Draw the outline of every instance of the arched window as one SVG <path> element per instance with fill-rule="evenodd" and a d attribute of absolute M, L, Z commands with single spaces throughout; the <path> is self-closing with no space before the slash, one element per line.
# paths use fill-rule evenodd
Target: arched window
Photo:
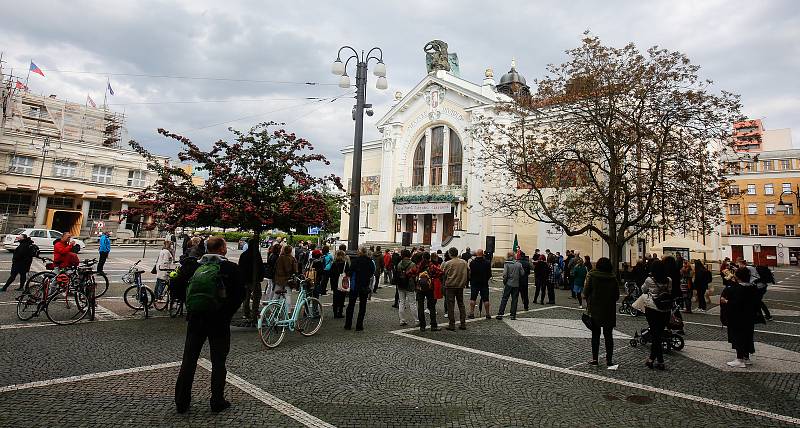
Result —
<path fill-rule="evenodd" d="M 456 133 L 451 128 L 449 135 L 449 148 L 448 171 L 448 185 L 462 185 L 462 164 L 463 154 L 461 141 Z"/>
<path fill-rule="evenodd" d="M 426 139 L 424 135 L 420 140 L 415 151 L 413 159 L 412 174 L 412 186 L 422 186 L 424 183 L 425 154 Z"/>
<path fill-rule="evenodd" d="M 430 173 L 430 185 L 442 185 L 443 154 L 444 148 L 444 127 L 439 126 L 432 129 Z"/>

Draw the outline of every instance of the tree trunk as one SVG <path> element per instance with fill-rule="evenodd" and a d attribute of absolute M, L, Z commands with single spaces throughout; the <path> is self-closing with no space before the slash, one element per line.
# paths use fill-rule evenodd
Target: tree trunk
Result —
<path fill-rule="evenodd" d="M 259 274 L 260 274 L 261 266 L 257 261 L 260 260 L 260 241 L 261 227 L 257 227 L 253 229 L 254 233 L 254 237 L 256 238 L 256 248 L 252 249 L 251 250 L 252 265 L 251 270 L 251 279 L 250 283 L 255 287 L 256 286 L 260 287 Z"/>
<path fill-rule="evenodd" d="M 621 273 L 619 265 L 622 259 L 622 255 L 624 243 L 620 244 L 614 240 L 607 243 L 609 247 L 610 258 L 612 265 L 613 271 L 616 275 L 619 280 L 621 277 Z"/>

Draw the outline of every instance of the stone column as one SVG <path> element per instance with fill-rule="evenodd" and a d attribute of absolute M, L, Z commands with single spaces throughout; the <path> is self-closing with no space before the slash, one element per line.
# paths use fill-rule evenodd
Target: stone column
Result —
<path fill-rule="evenodd" d="M 425 132 L 425 148 L 424 169 L 423 186 L 430 186 L 431 162 L 430 164 L 431 148 L 431 144 L 432 132 L 430 127 Z M 413 164 L 413 156 L 412 158 L 412 166 Z"/>
<path fill-rule="evenodd" d="M 47 196 L 42 196 L 40 195 L 38 199 L 38 204 L 36 208 L 35 219 L 35 227 L 45 227 L 46 216 L 47 208 Z"/>
<path fill-rule="evenodd" d="M 81 229 L 82 229 L 88 224 L 89 220 L 89 216 L 90 200 L 86 199 L 83 199 L 81 204 L 82 220 Z"/>
<path fill-rule="evenodd" d="M 449 170 L 450 134 L 450 128 L 447 126 L 443 126 L 444 129 L 443 134 L 443 150 L 442 173 L 442 185 L 450 185 L 449 178 Z"/>
<path fill-rule="evenodd" d="M 127 221 L 127 218 L 120 216 L 119 224 L 118 226 L 118 230 L 125 230 Z M 127 202 L 122 202 L 121 205 L 121 211 L 126 211 L 129 207 L 129 206 Z"/>

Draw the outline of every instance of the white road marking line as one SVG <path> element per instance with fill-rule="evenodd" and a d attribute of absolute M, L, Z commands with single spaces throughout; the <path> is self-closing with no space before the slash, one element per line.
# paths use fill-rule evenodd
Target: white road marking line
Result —
<path fill-rule="evenodd" d="M 227 382 L 235 386 L 244 392 L 248 394 L 285 415 L 308 427 L 321 428 L 335 428 L 335 426 L 320 419 L 287 402 L 286 402 L 239 377 L 229 371 L 227 374 Z M 209 360 L 202 358 L 198 362 L 199 366 L 211 371 L 211 364 Z"/>
<path fill-rule="evenodd" d="M 96 306 L 95 313 L 101 315 L 108 317 L 111 319 L 116 320 L 120 320 L 124 318 L 123 316 L 119 315 L 112 311 L 98 304 Z"/>
<path fill-rule="evenodd" d="M 796 334 L 787 333 L 771 331 L 763 330 L 754 330 L 754 332 L 779 335 L 785 336 L 796 337 L 800 337 L 800 335 Z M 724 327 L 721 325 L 703 323 L 688 321 L 684 320 L 684 324 L 688 324 L 705 326 L 709 327 L 722 328 Z"/>
<path fill-rule="evenodd" d="M 128 374 L 162 369 L 166 368 L 179 367 L 182 361 L 176 361 L 167 363 L 123 369 L 66 377 L 40 381 L 31 382 L 22 384 L 17 384 L 0 387 L 0 393 L 53 385 L 58 384 L 77 382 L 81 381 Z"/>
<path fill-rule="evenodd" d="M 569 369 L 536 362 L 466 347 L 432 339 L 399 332 L 392 332 L 400 336 L 441 346 L 465 352 L 538 368 L 559 373 L 618 385 L 687 400 L 767 418 L 787 423 L 800 425 L 800 418 L 775 413 L 717 400 L 677 391 L 659 388 L 647 385 Z"/>

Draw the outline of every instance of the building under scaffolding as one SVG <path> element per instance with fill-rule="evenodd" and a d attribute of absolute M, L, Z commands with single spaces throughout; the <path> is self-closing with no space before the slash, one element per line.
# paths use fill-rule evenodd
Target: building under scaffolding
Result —
<path fill-rule="evenodd" d="M 0 124 L 0 223 L 0 232 L 7 232 L 19 227 L 40 227 L 65 231 L 84 236 L 96 234 L 102 229 L 122 235 L 133 235 L 145 219 L 124 219 L 115 213 L 126 210 L 134 200 L 133 193 L 146 187 L 152 174 L 147 171 L 146 160 L 128 148 L 124 114 L 60 99 L 55 95 L 46 96 L 34 94 L 23 88 L 19 89 L 8 79 L 3 82 L 4 89 L 0 103 L 3 115 Z"/>

